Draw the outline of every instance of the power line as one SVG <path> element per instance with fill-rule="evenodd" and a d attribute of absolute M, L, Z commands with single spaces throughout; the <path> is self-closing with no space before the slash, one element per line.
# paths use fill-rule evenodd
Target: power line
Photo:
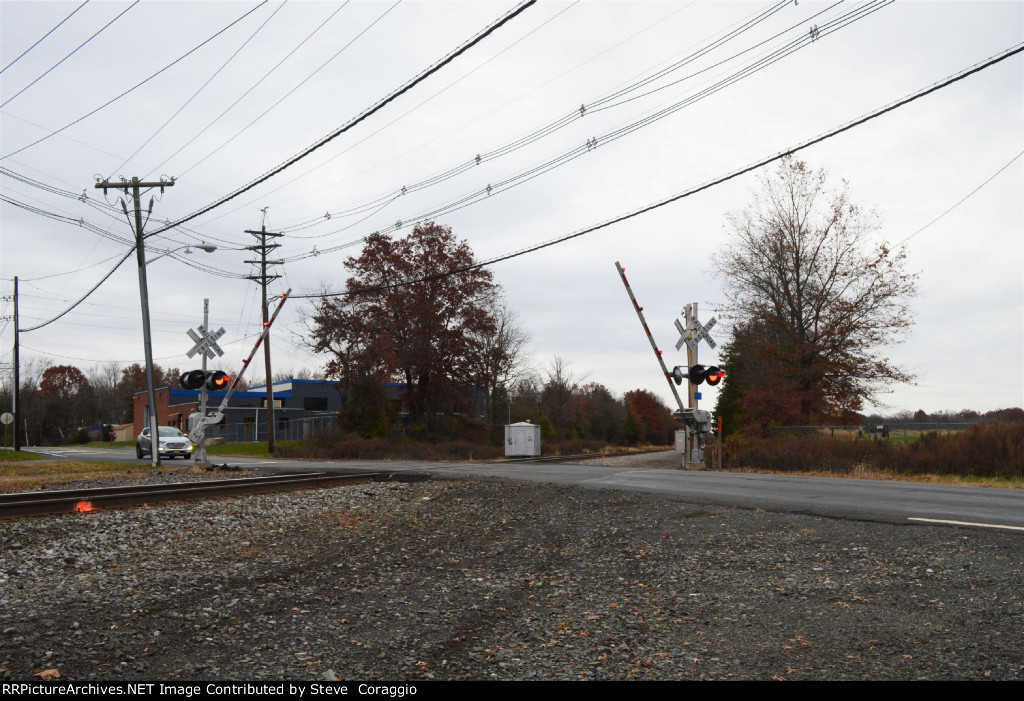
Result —
<path fill-rule="evenodd" d="M 393 4 L 333 55 L 305 78 L 248 124 L 225 141 L 219 146 L 196 163 L 182 171 L 178 177 L 182 177 L 209 159 L 250 128 L 289 97 L 350 47 L 400 4 L 401 0 L 397 0 Z"/>
<path fill-rule="evenodd" d="M 501 146 L 480 153 L 475 157 L 462 162 L 447 170 L 410 185 L 404 185 L 400 188 L 347 211 L 331 212 L 290 227 L 282 227 L 281 231 L 290 232 L 318 224 L 335 217 L 342 217 L 360 213 L 368 209 L 380 206 L 381 202 L 389 203 L 403 195 L 421 190 L 451 179 L 482 164 L 512 153 L 560 130 L 571 123 L 583 118 L 586 110 L 575 109 Z M 685 65 L 701 55 L 721 46 L 765 20 L 789 2 L 780 2 L 768 10 L 748 19 L 738 28 L 717 39 L 701 50 L 691 54 L 671 66 L 628 86 L 613 94 L 625 94 L 645 84 L 654 78 Z M 354 144 L 352 148 L 394 123 L 396 119 Z M 599 104 L 606 98 L 599 98 L 594 103 Z M 336 231 L 316 237 L 333 235 Z M 802 20 L 795 27 L 810 20 Z M 314 172 L 315 168 L 308 171 L 304 175 Z"/>
<path fill-rule="evenodd" d="M 4 107 L 20 95 L 30 88 L 82 48 L 138 4 L 140 0 L 135 0 L 135 2 L 116 16 L 99 30 L 55 64 L 48 69 L 34 80 L 0 105 L 0 108 Z"/>
<path fill-rule="evenodd" d="M 264 0 L 259 4 L 181 56 L 132 87 L 81 117 L 21 148 L 0 157 L 3 160 L 30 148 L 42 142 L 97 113 L 166 71 L 198 50 L 264 5 L 269 0 Z"/>
<path fill-rule="evenodd" d="M 169 161 L 190 145 L 203 134 L 207 131 L 240 102 L 261 84 L 341 11 L 350 2 L 347 0 L 335 10 L 297 45 L 239 97 L 208 124 L 198 131 L 195 135 L 157 166 L 149 171 L 146 177 L 160 169 Z"/>
<path fill-rule="evenodd" d="M 987 185 L 1017 160 L 1024 156 L 1024 150 L 1014 157 L 980 185 L 948 209 L 927 224 L 895 245 L 898 246 L 913 238 L 928 228 L 951 212 Z"/>
<path fill-rule="evenodd" d="M 34 43 L 18 56 L 0 70 L 0 75 L 32 50 L 40 43 L 48 37 L 88 3 L 90 0 L 86 0 L 62 20 L 42 37 Z"/>
<path fill-rule="evenodd" d="M 189 221 L 226 203 L 269 179 L 307 156 L 366 119 L 443 68 L 508 22 L 536 3 L 536 0 L 527 0 L 434 65 L 408 82 L 372 107 L 321 139 L 300 153 L 228 195 L 175 222 L 175 225 Z M 147 235 L 151 236 L 166 230 L 169 226 Z"/>
<path fill-rule="evenodd" d="M 444 67 L 536 2 L 536 0 L 527 0 L 452 52 L 436 64 L 348 123 L 322 139 L 301 153 L 235 192 L 180 220 L 148 234 L 140 234 L 142 238 L 150 238 L 201 215 L 230 200 L 280 172 L 381 109 L 389 103 Z M 25 332 L 36 330 L 50 324 L 64 316 L 80 304 L 114 273 L 135 250 L 134 244 L 108 273 L 77 301 L 52 319 L 32 327 L 20 330 Z"/>
<path fill-rule="evenodd" d="M 122 168 L 155 138 L 213 81 L 278 13 L 288 2 L 284 0 L 271 14 L 239 47 L 203 84 L 144 142 L 107 177 L 108 181 L 118 171 Z"/>
<path fill-rule="evenodd" d="M 56 316 L 44 322 L 32 327 L 24 328 L 19 329 L 22 332 L 33 331 L 46 326 L 56 321 L 74 309 L 93 293 L 101 285 L 135 252 L 135 247 L 133 244 L 120 260 L 110 269 L 106 275 L 102 278 L 87 292 L 74 303 Z"/>
<path fill-rule="evenodd" d="M 445 204 L 412 216 L 399 218 L 394 224 L 378 229 L 376 233 L 387 234 L 461 209 L 523 184 L 549 171 L 566 164 L 588 153 L 600 144 L 605 145 L 656 122 L 778 62 L 796 51 L 813 43 L 816 39 L 806 33 L 779 49 L 698 92 L 657 111 L 600 135 L 507 178 L 486 185 Z M 284 260 L 289 262 L 336 251 L 356 245 L 366 240 L 362 237 L 319 250 L 297 254 Z M 831 29 L 818 37 L 832 33 L 863 18 L 863 8 L 858 8 L 829 22 Z M 471 161 L 451 171 L 413 185 L 409 190 L 424 188 L 450 178 L 474 166 Z M 521 140 L 481 157 L 481 160 L 490 160 L 518 149 L 527 142 Z M 320 238 L 340 233 L 356 225 L 352 224 L 341 229 L 308 238 Z M 882 4 L 873 6 L 872 13 L 893 1 L 883 0 Z M 773 37 L 773 39 L 799 26 L 802 22 Z M 397 194 L 405 194 L 406 187 Z"/>
<path fill-rule="evenodd" d="M 98 226 L 81 218 L 76 219 L 69 216 L 63 215 L 28 204 L 11 198 L 6 195 L 0 194 L 0 201 L 7 203 L 33 213 L 68 224 L 76 225 L 98 234 L 103 237 L 119 243 L 125 244 L 130 243 L 128 239 L 105 230 Z"/>
<path fill-rule="evenodd" d="M 271 190 L 268 196 L 324 167 L 346 153 L 347 153 L 417 110 L 424 105 L 453 87 L 517 45 L 577 5 L 582 0 L 576 0 L 486 60 L 441 89 L 345 149 L 314 167 Z M 360 213 L 376 207 L 381 209 L 399 196 L 406 193 L 407 189 L 403 188 L 396 193 L 390 193 L 368 204 L 358 207 L 354 213 Z M 319 217 L 311 222 L 281 230 L 294 231 L 322 222 L 323 218 Z M 346 213 L 329 213 L 328 219 L 332 216 L 346 216 Z M 381 206 L 380 202 L 385 199 L 389 200 Z"/>
<path fill-rule="evenodd" d="M 576 232 L 539 244 L 481 262 L 440 273 L 411 280 L 405 280 L 390 284 L 335 293 L 298 295 L 292 295 L 293 298 L 315 299 L 383 291 L 438 279 L 483 267 L 541 250 L 639 216 L 721 184 L 812 146 L 863 124 L 970 76 L 1024 51 L 1024 42 L 950 77 L 850 122 L 781 152 L 699 186 L 625 214 Z"/>

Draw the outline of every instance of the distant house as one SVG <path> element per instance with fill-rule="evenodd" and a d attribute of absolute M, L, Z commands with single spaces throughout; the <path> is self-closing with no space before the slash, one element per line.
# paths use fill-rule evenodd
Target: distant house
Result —
<path fill-rule="evenodd" d="M 134 426 L 133 424 L 119 424 L 111 428 L 112 440 L 117 441 L 134 441 L 138 433 L 132 433 Z"/>

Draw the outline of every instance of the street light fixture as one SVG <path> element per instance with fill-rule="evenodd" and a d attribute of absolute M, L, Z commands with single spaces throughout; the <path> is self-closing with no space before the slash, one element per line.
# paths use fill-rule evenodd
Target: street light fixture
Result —
<path fill-rule="evenodd" d="M 191 254 L 192 252 L 191 248 L 194 247 L 209 253 L 216 252 L 217 248 L 215 245 L 202 243 L 195 245 L 197 244 L 189 244 L 165 251 L 154 257 L 145 261 L 146 265 L 147 265 L 163 257 L 184 249 L 186 254 Z"/>
<path fill-rule="evenodd" d="M 149 422 L 150 432 L 151 464 L 154 468 L 160 466 L 159 453 L 159 439 L 157 413 L 153 375 L 153 361 L 150 326 L 148 296 L 148 289 L 145 266 L 162 257 L 183 249 L 190 253 L 190 246 L 186 245 L 163 252 L 148 261 L 144 259 L 143 238 L 140 234 L 142 225 L 138 209 L 136 209 L 137 255 L 139 263 L 139 276 L 142 307 L 148 401 L 150 412 Z M 204 242 L 195 246 L 206 252 L 212 252 L 216 250 L 216 246 L 210 245 Z"/>

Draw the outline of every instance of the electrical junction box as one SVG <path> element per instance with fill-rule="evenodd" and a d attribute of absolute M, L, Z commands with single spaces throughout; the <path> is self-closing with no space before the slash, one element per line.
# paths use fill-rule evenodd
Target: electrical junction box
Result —
<path fill-rule="evenodd" d="M 527 421 L 508 425 L 505 426 L 505 457 L 532 457 L 541 455 L 541 429 L 539 425 L 535 425 Z"/>

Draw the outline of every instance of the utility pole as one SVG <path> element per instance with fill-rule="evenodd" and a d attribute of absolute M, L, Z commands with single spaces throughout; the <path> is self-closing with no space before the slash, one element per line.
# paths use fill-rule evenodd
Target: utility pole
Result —
<path fill-rule="evenodd" d="M 19 438 L 20 395 L 19 316 L 18 277 L 14 275 L 13 315 L 14 337 L 13 360 L 13 392 L 14 438 L 13 447 L 16 452 L 21 450 L 21 442 Z"/>
<path fill-rule="evenodd" d="M 94 187 L 103 190 L 105 195 L 108 189 L 122 189 L 127 196 L 130 186 L 134 205 L 134 210 L 136 247 L 143 325 L 148 401 L 150 413 L 149 421 L 151 445 L 151 466 L 160 467 L 158 422 L 153 375 L 153 364 L 146 270 L 140 196 L 140 188 L 148 188 L 159 187 L 163 194 L 164 188 L 174 186 L 174 180 L 153 182 L 141 182 L 136 176 L 129 181 L 123 180 L 117 183 L 106 181 L 97 182 Z M 121 203 L 126 216 L 128 215 L 126 204 L 122 198 Z M 149 209 L 151 214 L 153 202 L 151 198 Z"/>
<path fill-rule="evenodd" d="M 243 262 L 260 265 L 260 275 L 246 277 L 261 284 L 261 295 L 262 317 L 263 327 L 268 330 L 269 314 L 267 299 L 267 282 L 281 276 L 267 274 L 267 266 L 284 264 L 279 260 L 267 260 L 267 252 L 281 245 L 276 243 L 267 243 L 267 237 L 279 237 L 284 234 L 267 232 L 264 222 L 259 231 L 245 230 L 245 233 L 253 235 L 259 240 L 259 244 L 245 248 L 260 252 L 260 260 L 249 260 Z M 269 332 L 265 340 L 264 351 L 268 438 L 268 452 L 272 454 L 275 449 L 275 424 Z"/>

